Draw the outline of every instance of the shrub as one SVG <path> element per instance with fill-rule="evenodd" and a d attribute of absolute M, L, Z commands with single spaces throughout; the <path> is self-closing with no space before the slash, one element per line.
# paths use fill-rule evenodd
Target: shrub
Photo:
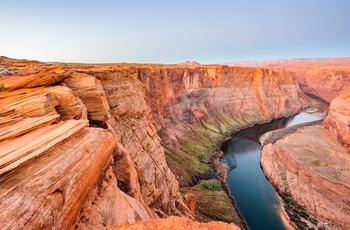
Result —
<path fill-rule="evenodd" d="M 213 180 L 209 180 L 203 181 L 200 185 L 200 189 L 203 190 L 219 191 L 223 190 L 223 189 L 220 182 L 216 179 L 211 179 Z"/>

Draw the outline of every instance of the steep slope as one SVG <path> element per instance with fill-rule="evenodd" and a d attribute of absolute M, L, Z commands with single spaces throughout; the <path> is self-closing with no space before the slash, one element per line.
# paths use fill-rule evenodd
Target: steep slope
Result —
<path fill-rule="evenodd" d="M 0 93 L 0 126 L 1 174 L 0 205 L 7 208 L 0 216 L 2 229 L 16 229 L 29 228 L 33 229 L 46 228 L 64 229 L 77 227 L 83 229 L 101 229 L 107 225 L 116 225 L 127 221 L 131 223 L 139 220 L 159 217 L 144 203 L 141 196 L 139 181 L 134 165 L 124 147 L 117 142 L 118 138 L 113 128 L 106 124 L 107 119 L 113 120 L 113 116 L 109 112 L 109 106 L 101 84 L 97 79 L 91 76 L 70 74 L 64 65 L 45 67 L 36 72 L 26 66 L 18 70 L 24 76 L 5 77 L 1 79 L 5 84 L 4 92 Z M 178 191 L 175 186 L 161 192 Z M 190 216 L 190 212 L 185 205 L 182 210 Z M 179 203 L 183 202 L 179 195 Z M 91 127 L 86 127 L 89 122 Z M 177 214 L 184 215 L 178 211 Z M 70 85 L 72 89 L 66 86 Z"/>
<path fill-rule="evenodd" d="M 350 115 L 347 108 L 348 103 L 350 99 L 349 90 L 334 99 L 331 104 L 327 115 L 322 125 L 311 126 L 299 129 L 294 133 L 278 141 L 274 144 L 267 144 L 263 149 L 261 155 L 261 164 L 266 175 L 279 192 L 280 196 L 284 199 L 286 211 L 291 219 L 300 226 L 305 225 L 314 226 L 312 225 L 324 226 L 328 225 L 334 228 L 346 229 L 350 228 L 350 223 L 349 218 L 350 212 L 349 205 L 350 201 L 348 195 L 350 192 L 350 159 L 349 142 L 348 138 L 350 133 L 349 128 L 349 123 Z M 312 217 L 313 215 L 317 220 Z"/>
<path fill-rule="evenodd" d="M 350 87 L 348 87 L 345 92 L 340 95 L 333 100 L 329 108 L 329 110 L 323 124 L 325 128 L 329 130 L 337 140 L 337 141 L 345 147 L 350 148 L 350 110 L 349 106 L 350 98 Z"/>
<path fill-rule="evenodd" d="M 255 61 L 228 63 L 232 66 L 245 66 L 258 67 L 271 68 L 275 70 L 284 70 L 291 71 L 296 73 L 296 77 L 301 89 L 303 92 L 315 95 L 330 103 L 334 98 L 346 90 L 350 85 L 350 58 L 343 57 L 345 58 L 315 58 L 295 59 L 277 60 Z"/>
<path fill-rule="evenodd" d="M 316 68 L 303 73 L 298 74 L 299 84 L 302 90 L 307 93 L 319 96 L 321 98 L 330 103 L 335 97 L 345 92 L 348 87 L 350 87 L 350 67 L 345 67 L 341 68 Z"/>
<path fill-rule="evenodd" d="M 300 90 L 293 74 L 289 72 L 277 72 L 270 69 L 214 66 L 142 65 L 99 65 L 69 64 L 49 65 L 33 61 L 18 61 L 1 57 L 1 66 L 13 72 L 13 76 L 2 76 L 0 80 L 5 86 L 0 94 L 0 147 L 3 153 L 0 158 L 2 174 L 1 178 L 0 202 L 2 207 L 6 206 L 10 208 L 0 216 L 3 223 L 5 228 L 13 228 L 15 220 L 19 220 L 19 227 L 39 228 L 46 227 L 62 228 L 101 229 L 109 225 L 118 225 L 125 221 L 132 223 L 140 220 L 177 215 L 193 218 L 193 204 L 187 203 L 179 191 L 179 183 L 183 192 L 187 193 L 193 190 L 198 207 L 203 207 L 219 198 L 230 213 L 220 215 L 219 206 L 215 211 L 218 215 L 214 217 L 211 213 L 204 213 L 202 208 L 194 209 L 198 219 L 210 221 L 212 217 L 244 225 L 219 181 L 217 192 L 206 186 L 214 179 L 224 180 L 226 172 L 214 163 L 217 158 L 215 151 L 216 144 L 236 130 L 279 117 L 292 115 L 308 105 L 308 99 Z M 22 212 L 19 205 L 26 207 Z"/>
<path fill-rule="evenodd" d="M 183 187 L 193 184 L 193 177 L 210 170 L 206 164 L 213 153 L 208 153 L 208 149 L 212 149 L 216 141 L 221 141 L 230 131 L 254 124 L 265 122 L 278 117 L 291 115 L 308 105 L 308 98 L 300 92 L 292 73 L 284 72 L 275 72 L 271 70 L 220 66 L 190 67 L 179 67 L 173 68 L 167 66 L 159 68 L 139 68 L 138 73 L 140 79 L 146 87 L 147 101 L 151 108 L 154 120 L 166 151 L 168 162 L 173 171 L 177 172 L 179 182 Z M 184 160 L 191 163 L 187 167 L 180 167 Z M 193 154 L 197 159 L 192 158 Z"/>

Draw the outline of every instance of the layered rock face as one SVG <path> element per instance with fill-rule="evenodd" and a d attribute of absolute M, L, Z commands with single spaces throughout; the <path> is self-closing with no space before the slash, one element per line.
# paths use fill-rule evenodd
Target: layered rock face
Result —
<path fill-rule="evenodd" d="M 258 67 L 271 68 L 275 70 L 287 70 L 296 73 L 297 80 L 303 92 L 315 95 L 330 103 L 334 98 L 344 92 L 350 85 L 350 58 L 327 58 L 321 59 L 294 59 L 278 60 L 256 61 L 229 63 L 229 65 L 236 66 L 245 66 Z"/>
<path fill-rule="evenodd" d="M 162 220 L 146 220 L 133 224 L 123 224 L 117 227 L 111 227 L 106 229 L 111 230 L 120 230 L 124 229 L 139 230 L 160 230 L 164 229 L 175 230 L 179 229 L 196 230 L 237 230 L 241 229 L 234 225 L 221 222 L 214 221 L 207 223 L 199 223 L 189 219 L 185 217 L 177 217 L 173 216 Z"/>
<path fill-rule="evenodd" d="M 108 100 L 112 117 L 107 123 L 112 125 L 118 140 L 124 147 L 133 163 L 137 173 L 138 180 L 140 184 L 142 201 L 147 205 L 151 207 L 161 216 L 184 213 L 191 216 L 191 214 L 181 197 L 178 191 L 178 183 L 175 177 L 165 162 L 164 151 L 160 143 L 160 139 L 153 124 L 152 115 L 148 105 L 145 100 L 144 87 L 138 79 L 136 72 L 132 69 L 120 69 L 116 71 L 96 73 L 102 84 Z"/>
<path fill-rule="evenodd" d="M 146 93 L 148 97 L 148 101 L 153 113 L 156 122 L 159 128 L 169 119 L 174 119 L 186 122 L 192 124 L 197 124 L 204 120 L 204 121 L 213 123 L 215 119 L 211 112 L 220 109 L 229 114 L 229 110 L 236 114 L 253 114 L 257 116 L 273 118 L 293 114 L 301 108 L 306 106 L 308 100 L 300 91 L 298 86 L 294 80 L 294 73 L 286 72 L 275 72 L 270 69 L 257 69 L 236 67 L 214 66 L 207 67 L 187 68 L 172 68 L 166 67 L 153 69 L 149 68 L 139 68 L 139 74 L 140 80 L 147 85 Z"/>
<path fill-rule="evenodd" d="M 349 100 L 348 94 L 350 71 L 350 58 L 334 58 L 332 59 L 308 59 L 276 60 L 252 62 L 230 63 L 230 65 L 251 66 L 257 66 L 279 70 L 286 70 L 294 72 L 298 83 L 302 91 L 319 97 L 332 103 L 322 125 L 313 125 L 309 127 L 292 127 L 268 135 L 270 140 L 282 139 L 274 143 L 270 143 L 264 146 L 261 155 L 261 164 L 267 176 L 284 202 L 284 208 L 290 220 L 300 228 L 310 227 L 323 228 L 329 225 L 333 228 L 349 229 L 349 201 L 345 194 L 349 194 L 349 152 L 348 148 L 349 122 L 349 113 L 347 107 Z"/>
<path fill-rule="evenodd" d="M 341 144 L 345 147 L 350 148 L 350 109 L 349 105 L 350 99 L 350 86 L 346 91 L 334 99 L 329 107 L 329 109 L 326 117 L 325 117 L 323 125 L 330 131 L 340 144 Z"/>
<path fill-rule="evenodd" d="M 140 220 L 177 215 L 193 218 L 194 203 L 204 206 L 199 196 L 186 201 L 179 192 L 178 180 L 181 186 L 195 185 L 201 180 L 219 176 L 207 165 L 214 153 L 215 142 L 222 140 L 231 130 L 267 121 L 277 117 L 290 115 L 308 105 L 308 99 L 300 90 L 292 73 L 260 69 L 218 66 L 111 65 L 49 65 L 33 61 L 21 61 L 0 57 L 1 65 L 14 74 L 0 77 L 0 81 L 4 86 L 0 95 L 0 187 L 0 206 L 8 208 L 0 215 L 1 229 L 30 228 L 65 228 L 98 229 L 111 225 L 118 225 L 124 222 L 133 223 Z M 221 189 L 217 192 L 235 218 L 226 221 L 242 224 L 225 192 Z M 206 205 L 211 202 L 209 195 L 204 201 Z"/>
<path fill-rule="evenodd" d="M 350 87 L 350 68 L 315 68 L 317 69 L 310 70 L 304 73 L 300 73 L 298 78 L 299 84 L 301 88 L 304 92 L 319 96 L 326 101 L 330 103 L 334 98 L 346 91 L 348 87 Z"/>
<path fill-rule="evenodd" d="M 346 92 L 335 98 L 329 106 L 329 110 L 324 120 L 323 125 L 319 125 L 301 128 L 291 135 L 287 136 L 273 144 L 269 144 L 264 147 L 261 154 L 261 164 L 266 175 L 274 186 L 277 186 L 281 196 L 285 198 L 290 196 L 296 202 L 303 207 L 298 212 L 303 214 L 303 208 L 319 220 L 316 226 L 322 226 L 322 222 L 325 222 L 333 228 L 350 229 L 350 223 L 349 219 L 350 213 L 350 200 L 348 194 L 350 194 L 350 162 L 349 139 L 350 132 L 349 125 L 350 116 L 348 105 L 350 98 L 349 89 Z M 293 207 L 291 200 L 288 198 L 285 201 L 285 208 L 291 219 L 295 222 L 295 207 Z M 301 219 L 311 227 L 312 221 L 310 215 L 304 213 Z"/>
<path fill-rule="evenodd" d="M 168 158 L 173 164 L 169 165 L 174 172 L 184 173 L 182 178 L 178 176 L 181 186 L 187 186 L 191 184 L 191 177 L 205 170 L 205 166 L 198 168 L 197 172 L 192 172 L 185 168 L 195 170 L 196 166 L 190 165 L 181 170 L 181 166 L 175 161 L 186 161 L 191 162 L 191 156 L 182 153 L 187 151 L 198 152 L 197 157 L 205 162 L 210 156 L 200 149 L 210 148 L 227 133 L 234 129 L 238 129 L 248 125 L 265 122 L 274 118 L 293 114 L 308 104 L 308 99 L 301 93 L 292 73 L 284 72 L 275 72 L 270 69 L 258 69 L 235 67 L 216 66 L 194 67 L 179 67 L 173 68 L 167 66 L 159 68 L 139 68 L 138 73 L 140 79 L 146 87 L 147 102 L 150 106 L 162 143 L 170 151 L 166 151 Z M 206 128 L 198 135 L 199 130 L 188 124 Z M 194 150 L 192 142 L 196 142 L 203 146 Z"/>
<path fill-rule="evenodd" d="M 310 228 L 311 219 L 308 214 L 302 214 L 304 209 L 319 220 L 317 224 L 322 225 L 322 221 L 327 223 L 333 228 L 347 229 L 350 227 L 349 216 L 350 215 L 349 202 L 350 182 L 349 184 L 350 168 L 350 157 L 349 150 L 342 147 L 324 127 L 319 125 L 301 128 L 297 132 L 278 141 L 274 144 L 269 144 L 264 147 L 261 154 L 261 164 L 265 174 L 273 185 L 279 187 L 281 197 L 290 197 L 303 207 L 303 208 L 295 208 L 291 199 L 287 198 L 285 206 L 286 211 L 294 222 L 297 222 L 295 212 L 301 213 L 301 221 L 308 223 Z"/>
<path fill-rule="evenodd" d="M 7 208 L 0 216 L 2 229 L 43 228 L 51 228 L 64 229 L 68 228 L 99 229 L 109 225 L 117 225 L 126 221 L 130 223 L 143 219 L 158 218 L 154 211 L 165 216 L 175 214 L 193 216 L 178 191 L 177 181 L 165 162 L 163 150 L 152 122 L 148 107 L 144 100 L 143 84 L 128 93 L 121 88 L 125 86 L 132 88 L 137 75 L 128 82 L 128 74 L 119 78 L 105 76 L 103 79 L 113 79 L 105 93 L 104 85 L 96 78 L 87 74 L 74 73 L 62 65 L 38 67 L 35 61 L 32 67 L 16 67 L 20 75 L 2 77 L 0 81 L 4 83 L 4 91 L 0 95 L 0 147 L 1 151 L 0 166 L 1 179 L 0 205 Z M 125 117 L 115 111 L 115 98 L 120 102 L 135 102 L 127 105 L 135 110 L 124 113 Z M 16 62 L 12 59 L 8 68 Z"/>

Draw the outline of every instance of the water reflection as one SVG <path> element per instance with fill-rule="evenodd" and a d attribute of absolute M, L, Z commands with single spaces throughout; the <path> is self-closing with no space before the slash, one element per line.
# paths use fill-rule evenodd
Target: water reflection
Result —
<path fill-rule="evenodd" d="M 224 166 L 230 171 L 237 167 L 237 162 L 234 154 L 225 154 L 221 159 L 221 161 L 220 159 L 222 165 Z"/>

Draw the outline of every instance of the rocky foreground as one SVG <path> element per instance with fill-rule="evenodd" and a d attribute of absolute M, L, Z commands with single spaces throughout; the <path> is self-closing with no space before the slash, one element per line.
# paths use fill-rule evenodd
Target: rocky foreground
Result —
<path fill-rule="evenodd" d="M 115 227 L 110 227 L 106 230 L 125 230 L 123 229 L 134 230 L 146 229 L 149 230 L 161 230 L 165 229 L 174 230 L 182 229 L 191 230 L 239 230 L 240 228 L 232 224 L 228 224 L 226 223 L 213 221 L 208 223 L 200 223 L 189 219 L 185 217 L 177 217 L 173 216 L 165 219 L 159 220 L 144 220 L 137 223 L 132 224 L 124 223 L 119 226 Z"/>
<path fill-rule="evenodd" d="M 82 64 L 60 64 L 52 65 L 34 61 L 18 60 L 0 57 L 1 74 L 0 79 L 0 154 L 0 205 L 3 211 L 0 215 L 0 229 L 44 228 L 69 229 L 102 229 L 108 226 L 117 226 L 123 223 L 131 224 L 142 220 L 164 218 L 175 215 L 207 222 L 214 220 L 223 220 L 245 228 L 244 222 L 221 183 L 225 180 L 225 172 L 216 166 L 215 147 L 231 133 L 240 129 L 277 118 L 294 114 L 309 105 L 310 99 L 299 89 L 299 78 L 294 73 L 263 68 L 249 68 L 214 65 L 201 66 L 167 65 L 105 64 L 94 65 Z M 178 219 L 170 219 L 174 225 L 182 226 Z M 195 222 L 190 222 L 195 226 L 203 226 Z M 333 128 L 337 123 L 329 122 Z"/>

